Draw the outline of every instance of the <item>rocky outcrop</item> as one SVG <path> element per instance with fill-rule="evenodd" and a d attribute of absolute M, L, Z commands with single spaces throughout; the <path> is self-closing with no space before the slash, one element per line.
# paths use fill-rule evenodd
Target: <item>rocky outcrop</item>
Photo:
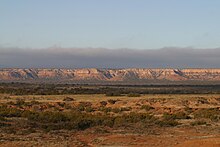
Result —
<path fill-rule="evenodd" d="M 126 69 L 102 69 L 90 68 L 88 69 L 0 69 L 0 80 L 2 81 L 25 80 L 23 81 L 34 80 L 58 80 L 81 81 L 128 81 L 133 80 L 131 81 L 150 80 L 157 80 L 180 81 L 192 80 L 207 81 L 220 81 L 220 69 L 142 69 L 138 68 Z"/>

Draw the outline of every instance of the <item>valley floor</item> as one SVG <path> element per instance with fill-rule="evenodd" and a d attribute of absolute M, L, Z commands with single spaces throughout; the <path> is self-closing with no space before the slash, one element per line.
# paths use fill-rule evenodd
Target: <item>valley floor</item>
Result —
<path fill-rule="evenodd" d="M 166 146 L 189 147 L 197 147 L 220 146 L 220 94 L 162 94 L 138 95 L 130 96 L 126 95 L 118 96 L 107 96 L 102 94 L 84 95 L 20 95 L 20 96 L 5 94 L 0 94 L 0 108 L 4 111 L 0 111 L 0 147 L 35 146 L 67 147 L 76 146 L 137 146 L 162 147 Z M 100 118 L 103 122 L 98 125 L 90 122 L 95 121 L 90 116 L 99 118 L 99 115 L 109 119 L 114 120 L 112 124 L 106 123 Z M 79 128 L 66 128 L 66 126 L 59 126 L 59 123 L 78 125 Z M 85 116 L 88 121 L 82 125 L 90 125 L 83 128 L 78 124 L 84 120 Z M 75 116 L 68 116 L 77 112 L 81 120 L 77 123 Z M 48 118 L 40 115 L 48 113 L 55 116 L 51 118 L 48 114 Z M 49 125 L 61 128 L 50 128 Z M 28 114 L 34 112 L 34 115 Z"/>

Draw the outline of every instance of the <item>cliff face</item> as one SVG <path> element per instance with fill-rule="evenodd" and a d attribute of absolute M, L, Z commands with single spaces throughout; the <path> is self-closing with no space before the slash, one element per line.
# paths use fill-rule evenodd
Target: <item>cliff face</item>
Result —
<path fill-rule="evenodd" d="M 191 80 L 212 81 L 220 81 L 220 69 L 181 69 L 183 70 L 177 69 L 99 69 L 92 68 L 88 69 L 0 69 L 0 79 L 5 81 L 10 80 L 10 81 L 15 80 L 46 80 L 44 79 L 53 80 L 58 80 L 81 81 L 92 80 L 97 81 L 121 81 L 138 80 L 136 81 L 143 80 L 158 80 L 181 81 Z"/>

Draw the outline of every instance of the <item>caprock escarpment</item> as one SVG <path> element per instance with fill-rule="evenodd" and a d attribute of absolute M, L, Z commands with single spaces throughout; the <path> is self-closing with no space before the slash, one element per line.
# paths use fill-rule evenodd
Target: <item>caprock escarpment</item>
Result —
<path fill-rule="evenodd" d="M 130 81 L 136 81 L 136 82 L 140 81 L 155 80 L 160 81 L 164 80 L 169 81 L 190 81 L 194 80 L 201 81 L 220 81 L 220 69 L 143 69 L 139 68 L 123 69 L 106 69 L 87 68 L 83 69 L 0 69 L 0 81 L 36 81 L 49 80 L 54 81 L 52 80 L 61 81 L 87 81 L 112 82 L 119 81 L 117 82 Z"/>

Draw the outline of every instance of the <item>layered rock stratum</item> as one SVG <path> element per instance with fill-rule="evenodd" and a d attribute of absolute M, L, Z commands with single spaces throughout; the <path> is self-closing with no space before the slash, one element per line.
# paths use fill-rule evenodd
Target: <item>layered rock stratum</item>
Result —
<path fill-rule="evenodd" d="M 99 69 L 95 68 L 73 69 L 17 69 L 12 69 L 9 68 L 5 69 L 0 69 L 0 80 L 3 81 L 41 81 L 45 80 L 58 81 L 90 81 L 109 82 L 113 82 L 134 81 L 138 82 L 139 81 L 155 80 L 160 81 L 160 80 L 171 81 L 191 81 L 195 80 L 200 81 L 220 81 L 220 69 L 143 69 L 139 68 L 121 69 Z"/>

